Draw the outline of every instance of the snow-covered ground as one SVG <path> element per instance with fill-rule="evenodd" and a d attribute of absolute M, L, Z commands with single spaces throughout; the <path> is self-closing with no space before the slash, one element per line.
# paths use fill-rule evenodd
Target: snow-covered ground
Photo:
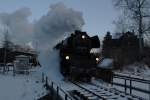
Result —
<path fill-rule="evenodd" d="M 146 79 L 150 80 L 150 69 L 147 65 L 140 63 L 133 63 L 133 64 L 126 66 L 123 67 L 125 68 L 121 71 L 117 70 L 119 71 L 115 71 L 115 73 L 118 73 L 124 75 L 133 77 L 138 78 Z"/>
<path fill-rule="evenodd" d="M 145 90 L 149 90 L 150 92 L 150 85 L 148 84 L 138 82 L 134 82 L 133 80 L 132 85 L 134 87 L 139 88 Z M 150 94 L 143 93 L 138 91 L 132 90 L 132 94 L 146 99 L 149 100 L 150 100 Z M 124 79 L 122 79 L 114 78 L 113 81 L 121 84 L 124 84 Z M 116 86 L 114 84 L 113 88 L 114 87 L 118 90 L 125 92 L 125 88 L 124 87 Z M 131 84 L 130 83 L 128 79 L 127 81 L 127 85 Z M 127 89 L 127 93 L 130 93 L 130 91 L 131 90 Z"/>
<path fill-rule="evenodd" d="M 63 81 L 63 77 L 60 72 L 59 65 L 59 52 L 57 51 L 44 51 L 46 52 L 41 52 L 39 59 L 42 66 L 42 67 L 39 71 L 40 73 L 44 72 L 44 75 L 45 73 L 47 77 L 48 75 L 49 80 L 50 80 L 54 81 L 57 85 L 66 91 L 70 91 L 79 88 L 75 86 L 72 83 Z M 149 97 L 149 95 L 147 95 L 140 93 L 136 91 L 133 91 L 133 95 L 134 93 L 135 95 L 144 97 L 148 99 Z M 134 82 L 136 83 L 132 83 L 136 85 L 135 86 L 139 87 L 143 87 L 144 89 L 148 89 L 149 87 L 149 86 L 138 83 Z M 133 73 L 132 69 L 130 74 L 128 71 L 124 71 L 123 74 L 124 74 L 128 76 L 129 75 L 131 76 L 131 73 Z M 148 73 L 147 71 L 148 74 L 144 74 L 144 77 L 146 76 L 149 77 L 149 72 L 147 66 L 146 68 L 147 69 Z M 124 88 L 119 87 L 115 87 L 119 90 L 124 90 Z M 121 82 L 123 82 L 123 80 L 120 80 L 114 79 L 114 81 Z M 143 75 L 142 73 L 141 76 L 137 76 L 135 73 L 134 75 L 132 74 L 133 76 L 137 77 L 141 77 Z M 143 70 L 140 72 L 146 73 L 146 70 Z M 136 73 L 138 70 L 135 69 Z M 134 66 L 130 67 L 133 68 L 133 67 Z M 120 73 L 121 75 L 122 73 L 122 72 Z M 118 71 L 116 72 L 119 73 Z M 129 93 L 129 90 L 128 91 Z"/>
<path fill-rule="evenodd" d="M 36 76 L 36 74 L 32 74 L 32 73 L 28 75 L 16 74 L 16 76 L 13 76 L 12 73 L 2 74 L 0 72 L 0 100 L 36 100 L 40 97 L 46 94 L 47 92 L 44 88 L 39 76 Z"/>
<path fill-rule="evenodd" d="M 123 67 L 125 68 L 121 71 L 114 71 L 114 73 L 125 76 L 129 76 L 130 77 L 142 79 L 150 81 L 150 69 L 147 65 L 140 63 L 133 63 L 133 64 L 126 66 Z M 150 92 L 150 84 L 148 84 L 137 82 L 133 81 L 135 82 L 132 82 L 132 86 L 135 87 L 146 90 L 149 90 Z M 137 96 L 139 96 L 147 99 L 150 100 L 150 94 L 143 93 L 138 91 L 133 90 L 132 93 L 133 94 Z M 124 84 L 124 80 L 122 79 L 120 79 L 114 78 L 113 81 L 119 83 Z M 115 86 L 114 86 L 115 88 L 121 91 L 124 91 L 124 88 L 123 87 Z M 128 85 L 130 84 L 129 81 L 128 79 L 127 84 Z M 129 93 L 129 89 L 127 89 L 127 93 Z"/>

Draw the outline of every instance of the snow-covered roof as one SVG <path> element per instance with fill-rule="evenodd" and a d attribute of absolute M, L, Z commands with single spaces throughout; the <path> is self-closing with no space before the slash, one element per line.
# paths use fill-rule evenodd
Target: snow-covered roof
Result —
<path fill-rule="evenodd" d="M 16 58 L 27 58 L 28 56 L 23 55 L 20 55 L 16 56 Z"/>
<path fill-rule="evenodd" d="M 113 60 L 114 59 L 106 58 L 102 60 L 98 65 L 98 67 L 103 68 L 112 68 Z"/>
<path fill-rule="evenodd" d="M 101 51 L 101 49 L 99 48 L 92 48 L 90 51 L 90 53 L 100 53 Z"/>

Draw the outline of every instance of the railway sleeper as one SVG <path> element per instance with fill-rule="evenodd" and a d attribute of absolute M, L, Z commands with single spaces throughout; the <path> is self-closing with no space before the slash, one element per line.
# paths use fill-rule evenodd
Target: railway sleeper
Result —
<path fill-rule="evenodd" d="M 99 100 L 97 96 L 95 96 L 92 94 L 86 91 L 82 90 L 75 90 L 73 91 L 75 98 L 79 98 L 78 99 L 80 98 L 80 100 Z"/>

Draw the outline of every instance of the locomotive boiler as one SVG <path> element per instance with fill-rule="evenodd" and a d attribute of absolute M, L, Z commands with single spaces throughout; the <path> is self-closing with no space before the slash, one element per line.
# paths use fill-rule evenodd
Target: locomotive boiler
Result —
<path fill-rule="evenodd" d="M 71 36 L 64 40 L 60 43 L 55 46 L 56 49 L 59 49 L 60 53 L 60 70 L 64 77 L 65 77 L 72 80 L 80 80 L 85 81 L 90 80 L 92 76 L 94 76 L 96 69 L 96 67 L 99 61 L 99 56 L 94 55 L 96 54 L 90 53 L 90 52 L 92 48 L 100 48 L 100 42 L 98 36 L 94 36 L 92 37 L 88 36 L 86 32 L 76 31 L 74 32 L 76 33 L 72 33 Z"/>

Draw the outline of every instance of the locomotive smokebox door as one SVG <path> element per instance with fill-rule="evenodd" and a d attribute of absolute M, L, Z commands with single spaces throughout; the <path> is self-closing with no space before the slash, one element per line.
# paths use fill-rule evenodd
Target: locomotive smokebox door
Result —
<path fill-rule="evenodd" d="M 99 36 L 94 36 L 92 37 L 91 38 L 92 48 L 100 48 L 100 41 L 98 37 Z"/>

